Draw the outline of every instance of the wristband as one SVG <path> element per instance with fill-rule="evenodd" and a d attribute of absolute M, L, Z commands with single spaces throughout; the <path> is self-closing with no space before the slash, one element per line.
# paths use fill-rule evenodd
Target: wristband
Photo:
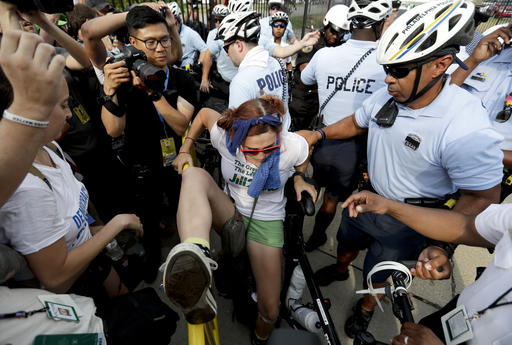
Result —
<path fill-rule="evenodd" d="M 306 177 L 306 176 L 303 172 L 297 171 L 292 175 L 293 179 L 295 176 L 301 176 L 304 180 Z"/>
<path fill-rule="evenodd" d="M 192 155 L 188 152 L 182 151 L 179 151 L 179 154 L 185 154 Z"/>
<path fill-rule="evenodd" d="M 323 129 L 316 129 L 316 131 L 320 133 L 322 138 L 321 141 L 324 141 L 326 138 L 325 131 L 324 133 Z"/>
<path fill-rule="evenodd" d="M 103 105 L 108 111 L 117 117 L 121 117 L 124 116 L 125 112 L 125 109 L 122 107 L 118 105 L 111 100 L 110 101 L 106 101 Z"/>
<path fill-rule="evenodd" d="M 185 140 L 188 139 L 192 140 L 194 143 L 196 139 L 189 136 L 186 136 Z"/>
<path fill-rule="evenodd" d="M 49 121 L 42 121 L 34 120 L 27 118 L 14 114 L 11 113 L 6 110 L 4 110 L 3 114 L 3 118 L 16 123 L 31 127 L 40 128 L 47 128 L 49 124 Z"/>

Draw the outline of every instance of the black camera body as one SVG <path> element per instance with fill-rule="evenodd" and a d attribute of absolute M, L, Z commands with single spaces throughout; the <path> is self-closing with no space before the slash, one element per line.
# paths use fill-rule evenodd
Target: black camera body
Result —
<path fill-rule="evenodd" d="M 38 9 L 43 12 L 52 14 L 53 13 L 59 13 L 68 12 L 73 10 L 74 6 L 73 0 L 6 0 L 4 1 L 14 4 L 22 12 L 30 11 Z"/>
<path fill-rule="evenodd" d="M 164 91 L 166 74 L 163 70 L 148 63 L 146 55 L 143 51 L 139 50 L 132 46 L 128 45 L 121 48 L 119 54 L 115 55 L 108 60 L 107 63 L 113 63 L 121 61 L 125 61 L 126 66 L 129 70 L 133 70 L 135 73 L 150 90 L 154 93 L 161 93 Z"/>

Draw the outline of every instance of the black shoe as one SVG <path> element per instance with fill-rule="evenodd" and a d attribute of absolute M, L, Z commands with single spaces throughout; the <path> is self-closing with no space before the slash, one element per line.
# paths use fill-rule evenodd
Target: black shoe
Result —
<path fill-rule="evenodd" d="M 361 297 L 353 308 L 353 315 L 349 317 L 345 323 L 344 328 L 346 334 L 349 338 L 353 338 L 361 332 L 365 332 L 368 327 L 374 312 L 373 311 L 369 312 L 365 310 L 361 307 L 363 300 Z"/>
<path fill-rule="evenodd" d="M 317 283 L 321 286 L 326 286 L 330 285 L 333 281 L 343 281 L 349 279 L 349 274 L 348 270 L 345 272 L 337 272 L 337 264 L 333 264 L 328 266 L 327 266 L 320 269 L 314 273 L 314 278 Z"/>
<path fill-rule="evenodd" d="M 306 252 L 310 252 L 316 249 L 327 241 L 327 235 L 324 233 L 317 233 L 313 232 L 310 237 L 306 242 L 304 247 Z"/>

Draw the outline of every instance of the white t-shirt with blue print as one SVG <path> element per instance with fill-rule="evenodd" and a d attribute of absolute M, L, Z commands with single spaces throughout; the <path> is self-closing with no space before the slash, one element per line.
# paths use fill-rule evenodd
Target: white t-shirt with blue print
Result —
<path fill-rule="evenodd" d="M 362 107 L 356 111 L 356 121 L 361 128 L 368 128 L 368 168 L 370 180 L 375 190 L 381 195 L 389 199 L 402 201 L 406 198 L 441 198 L 459 189 L 476 190 L 486 190 L 501 183 L 503 166 L 503 154 L 499 147 L 502 137 L 493 129 L 480 100 L 456 85 L 451 85 L 447 82 L 435 100 L 427 106 L 416 110 L 398 104 L 399 113 L 392 127 L 381 127 L 376 123 L 375 116 L 382 107 L 390 98 L 386 88 L 380 89 L 364 102 Z"/>
<path fill-rule="evenodd" d="M 231 60 L 226 53 L 223 48 L 224 42 L 221 40 L 215 40 L 217 33 L 218 29 L 216 28 L 209 32 L 207 39 L 207 47 L 211 54 L 215 57 L 217 64 L 217 69 L 223 79 L 227 82 L 231 82 L 231 81 L 238 71 L 238 67 L 234 66 Z"/>
<path fill-rule="evenodd" d="M 279 62 L 274 58 L 261 46 L 256 46 L 249 51 L 240 65 L 238 72 L 231 82 L 229 92 L 229 108 L 235 108 L 246 101 L 266 95 L 270 94 L 276 96 L 284 102 L 286 111 L 283 121 L 283 129 L 287 130 L 291 124 L 290 115 L 288 109 L 288 93 L 284 91 L 284 100 L 283 97 L 283 89 L 287 90 L 283 84 L 283 79 L 282 68 Z"/>
<path fill-rule="evenodd" d="M 207 48 L 206 44 L 198 33 L 186 25 L 182 24 L 180 32 L 180 38 L 182 46 L 183 52 L 181 67 L 185 67 L 187 65 L 192 65 L 194 62 L 198 53 L 206 50 Z"/>
<path fill-rule="evenodd" d="M 351 39 L 341 46 L 335 47 L 325 47 L 316 52 L 310 62 L 301 73 L 301 80 L 306 85 L 318 84 L 318 92 L 320 106 L 337 87 L 338 90 L 325 107 L 322 112 L 324 116 L 324 124 L 329 125 L 353 114 L 369 96 L 386 85 L 385 80 L 386 75 L 381 65 L 376 62 L 376 49 L 364 60 L 343 85 L 343 80 L 354 66 L 369 49 L 378 47 L 376 42 L 355 40 Z"/>

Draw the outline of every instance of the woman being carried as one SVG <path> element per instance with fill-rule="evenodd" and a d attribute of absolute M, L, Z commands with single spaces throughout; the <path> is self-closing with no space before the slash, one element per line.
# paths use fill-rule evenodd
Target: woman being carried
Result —
<path fill-rule="evenodd" d="M 216 304 L 209 289 L 212 277 L 211 270 L 216 268 L 216 264 L 210 257 L 209 249 L 210 245 L 209 234 L 212 227 L 221 234 L 224 249 L 235 257 L 241 253 L 247 242 L 247 250 L 256 282 L 258 298 L 258 315 L 252 337 L 255 344 L 264 344 L 273 328 L 279 312 L 279 300 L 281 280 L 281 260 L 283 241 L 283 224 L 286 200 L 283 187 L 296 169 L 299 173 L 293 178 L 299 201 L 301 192 L 305 190 L 316 200 L 316 191 L 313 186 L 306 183 L 301 176 L 307 167 L 309 151 L 307 143 L 301 136 L 281 130 L 281 118 L 285 112 L 283 103 L 274 96 L 265 96 L 242 103 L 238 108 L 228 110 L 222 115 L 210 109 L 202 109 L 193 122 L 188 136 L 174 165 L 183 176 L 177 218 L 181 243 L 172 249 L 167 259 L 164 274 L 164 288 L 171 302 L 184 311 L 187 322 L 195 324 L 210 321 L 216 315 Z M 182 169 L 185 164 L 193 165 L 189 152 L 194 141 L 206 126 L 209 130 L 213 146 L 218 150 L 222 158 L 222 173 L 227 185 L 227 191 L 234 200 L 234 204 L 218 186 L 205 170 L 197 168 Z"/>

